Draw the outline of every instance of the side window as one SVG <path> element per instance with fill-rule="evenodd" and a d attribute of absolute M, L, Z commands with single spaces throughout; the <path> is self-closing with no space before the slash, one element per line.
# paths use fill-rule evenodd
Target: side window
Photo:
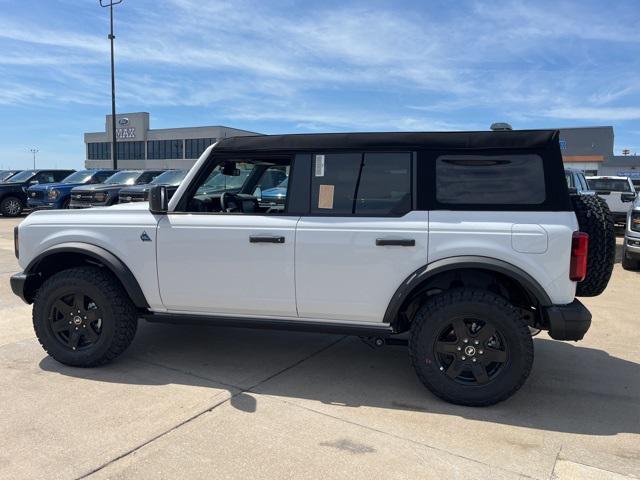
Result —
<path fill-rule="evenodd" d="M 61 181 L 65 178 L 73 173 L 72 171 L 56 171 L 58 172 L 53 172 L 54 181 L 56 182 L 60 182 Z"/>
<path fill-rule="evenodd" d="M 372 153 L 315 154 L 313 158 L 311 213 L 319 214 L 384 216 L 389 215 L 399 216 L 411 210 L 411 154 L 407 152 L 391 153 Z"/>
<path fill-rule="evenodd" d="M 374 215 L 402 215 L 410 211 L 412 203 L 411 192 L 411 153 L 365 153 L 364 161 L 357 191 L 355 207 L 355 214 Z"/>
<path fill-rule="evenodd" d="M 35 180 L 42 184 L 50 183 L 54 183 L 56 181 L 53 173 L 51 172 L 41 172 L 36 176 Z"/>
<path fill-rule="evenodd" d="M 158 175 L 163 172 L 150 171 L 152 172 L 143 172 L 138 179 L 136 183 L 136 184 L 140 185 L 144 185 L 149 183 L 158 176 Z"/>
<path fill-rule="evenodd" d="M 97 184 L 102 183 L 108 178 L 112 175 L 112 173 L 106 172 L 100 172 L 95 175 L 94 180 L 92 183 L 96 183 Z"/>
<path fill-rule="evenodd" d="M 546 194 L 543 163 L 540 156 L 532 154 L 524 155 L 446 155 L 436 158 L 436 199 L 440 204 L 461 205 L 537 205 L 545 202 Z"/>
<path fill-rule="evenodd" d="M 261 191 L 277 187 L 285 180 L 287 179 L 288 175 L 287 173 L 288 167 L 282 166 L 273 166 L 266 169 L 261 176 L 257 183 L 256 188 L 260 188 Z"/>
<path fill-rule="evenodd" d="M 577 177 L 579 180 L 581 186 L 581 190 L 585 191 L 590 189 L 589 188 L 585 179 L 584 175 L 580 174 L 578 174 Z"/>

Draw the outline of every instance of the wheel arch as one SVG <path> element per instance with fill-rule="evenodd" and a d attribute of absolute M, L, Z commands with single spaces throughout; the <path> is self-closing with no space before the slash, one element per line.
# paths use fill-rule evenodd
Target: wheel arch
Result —
<path fill-rule="evenodd" d="M 458 256 L 441 259 L 421 267 L 408 276 L 397 289 L 388 305 L 383 322 L 391 325 L 398 332 L 406 330 L 409 320 L 406 314 L 410 306 L 426 296 L 429 289 L 440 280 L 446 279 L 448 281 L 455 275 L 459 276 L 472 274 L 476 278 L 489 278 L 513 293 L 525 297 L 533 306 L 540 307 L 552 305 L 550 297 L 541 285 L 530 275 L 519 267 L 501 260 L 482 256 Z M 452 288 L 460 285 L 452 285 L 444 289 Z"/>
<path fill-rule="evenodd" d="M 143 292 L 137 280 L 125 263 L 112 253 L 101 247 L 92 244 L 80 242 L 69 242 L 56 245 L 47 249 L 34 258 L 26 268 L 24 272 L 27 278 L 24 287 L 23 297 L 28 303 L 32 302 L 38 289 L 46 279 L 55 273 L 71 267 L 88 264 L 92 264 L 107 269 L 117 278 L 132 301 L 137 308 L 148 309 L 149 305 Z"/>

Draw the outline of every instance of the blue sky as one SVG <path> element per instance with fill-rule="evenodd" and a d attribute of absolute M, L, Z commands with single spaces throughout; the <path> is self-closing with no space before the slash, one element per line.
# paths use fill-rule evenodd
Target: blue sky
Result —
<path fill-rule="evenodd" d="M 494 121 L 508 121 L 516 128 L 538 128 L 592 125 L 614 125 L 616 153 L 625 147 L 640 152 L 640 1 L 519 2 L 440 1 L 292 1 L 126 0 L 115 10 L 118 112 L 150 111 L 152 128 L 221 124 L 266 133 L 334 131 L 450 130 L 485 129 Z M 27 167 L 31 161 L 30 146 L 39 147 L 39 165 L 81 168 L 84 158 L 83 131 L 101 131 L 110 105 L 107 10 L 98 7 L 98 0 L 0 0 L 0 167 Z"/>

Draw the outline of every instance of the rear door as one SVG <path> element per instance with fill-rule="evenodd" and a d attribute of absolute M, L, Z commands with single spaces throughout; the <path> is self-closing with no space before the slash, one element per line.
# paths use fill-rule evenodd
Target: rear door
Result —
<path fill-rule="evenodd" d="M 362 322 L 382 322 L 387 307 L 398 286 L 414 271 L 427 263 L 428 212 L 414 210 L 413 179 L 414 155 L 410 152 L 384 152 L 324 153 L 320 152 L 312 156 L 310 213 L 302 217 L 297 225 L 295 258 L 296 274 L 296 296 L 298 313 L 301 318 Z"/>

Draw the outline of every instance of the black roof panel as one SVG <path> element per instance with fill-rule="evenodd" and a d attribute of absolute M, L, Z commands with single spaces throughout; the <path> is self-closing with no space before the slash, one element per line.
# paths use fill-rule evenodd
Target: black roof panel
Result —
<path fill-rule="evenodd" d="M 518 130 L 514 131 L 438 132 L 403 132 L 303 134 L 240 136 L 222 139 L 213 150 L 226 152 L 241 151 L 314 151 L 344 149 L 367 149 L 374 148 L 397 149 L 457 149 L 544 148 L 558 142 L 559 134 L 558 130 Z"/>

